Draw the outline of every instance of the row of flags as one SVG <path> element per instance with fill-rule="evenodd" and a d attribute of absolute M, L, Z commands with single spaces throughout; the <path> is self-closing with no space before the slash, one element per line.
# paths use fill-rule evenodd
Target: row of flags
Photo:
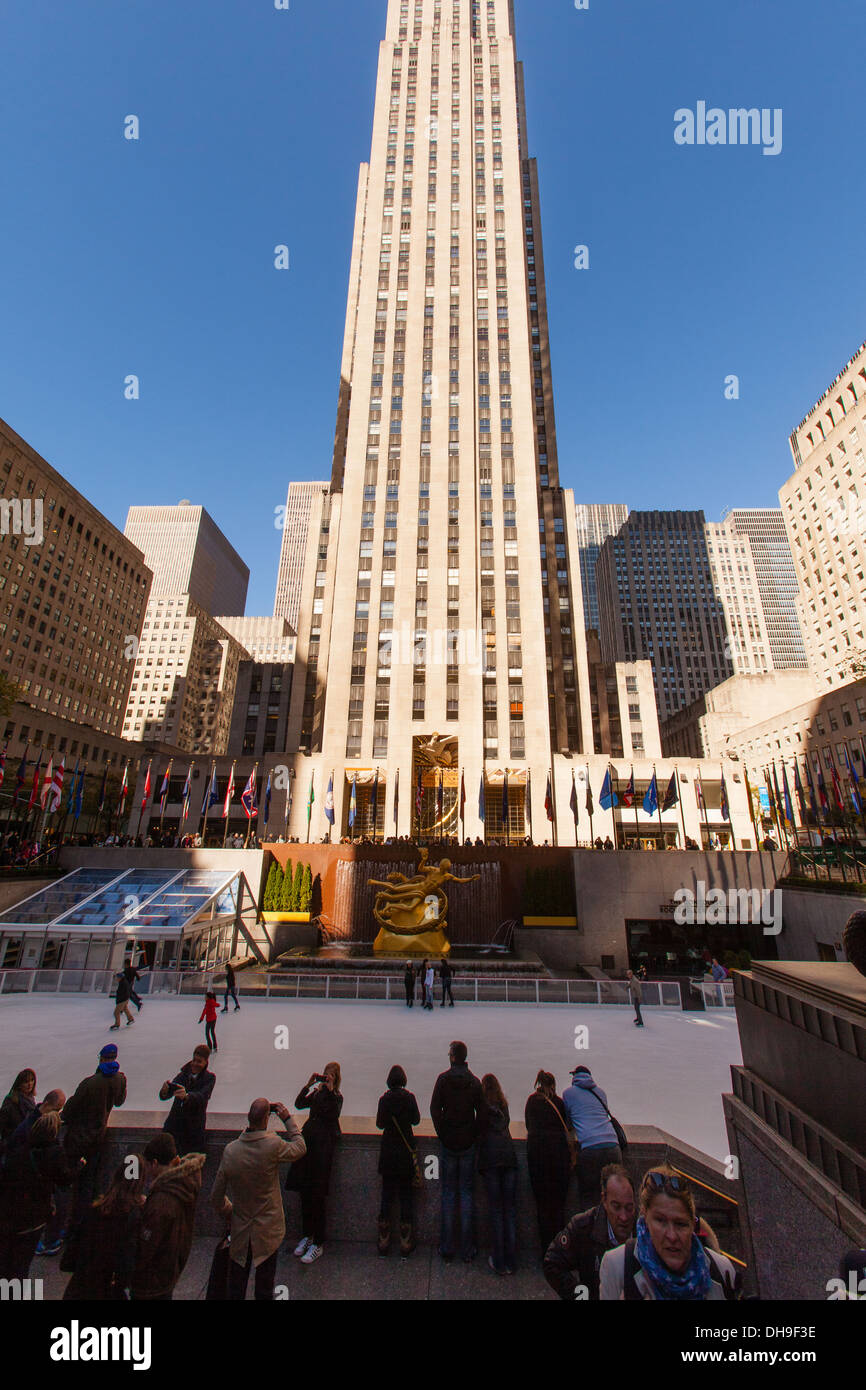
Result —
<path fill-rule="evenodd" d="M 849 812 L 839 770 L 831 750 L 829 754 L 829 792 L 819 755 L 803 756 L 805 783 L 801 772 L 799 759 L 795 756 L 793 770 L 794 792 L 798 803 L 801 824 L 805 824 L 810 813 L 813 820 L 819 823 L 829 820 L 831 813 L 831 797 L 836 810 L 843 816 Z M 794 809 L 786 762 L 781 760 L 781 778 L 775 761 L 763 770 L 771 812 L 777 820 L 795 826 Z M 860 786 L 861 777 L 851 756 L 846 742 L 843 746 L 844 771 L 848 786 L 848 799 L 855 815 L 862 816 L 864 812 L 864 801 Z M 861 736 L 861 752 L 866 766 L 866 747 Z"/>

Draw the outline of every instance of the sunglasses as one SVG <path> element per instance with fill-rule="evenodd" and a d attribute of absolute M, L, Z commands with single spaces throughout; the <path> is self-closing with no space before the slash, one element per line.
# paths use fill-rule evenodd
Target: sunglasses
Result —
<path fill-rule="evenodd" d="M 677 1176 L 669 1176 L 656 1172 L 651 1172 L 646 1175 L 645 1182 L 654 1192 L 665 1192 L 669 1195 L 681 1196 L 690 1192 L 688 1181 Z"/>

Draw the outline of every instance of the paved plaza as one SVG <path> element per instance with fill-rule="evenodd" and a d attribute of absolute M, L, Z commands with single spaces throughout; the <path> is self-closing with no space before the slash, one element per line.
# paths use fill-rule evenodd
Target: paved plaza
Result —
<path fill-rule="evenodd" d="M 624 1124 L 653 1124 L 719 1160 L 729 1153 L 720 1094 L 731 1089 L 730 1066 L 742 1061 L 734 1012 L 703 1014 L 645 1009 L 645 1028 L 634 1028 L 631 1009 L 618 1007 L 467 1005 L 430 1012 L 397 1004 L 264 1000 L 244 1002 L 240 1013 L 220 1014 L 217 1025 L 218 1052 L 211 1061 L 218 1080 L 210 1108 L 211 1115 L 244 1113 L 253 1097 L 263 1095 L 290 1105 L 308 1076 L 333 1058 L 343 1066 L 344 1117 L 373 1117 L 391 1064 L 402 1063 L 425 1117 L 436 1076 L 447 1067 L 448 1043 L 457 1036 L 467 1042 L 470 1067 L 479 1075 L 491 1070 L 498 1076 L 518 1121 L 539 1067 L 553 1071 L 561 1091 L 573 1066 L 584 1062 L 607 1093 L 612 1110 Z M 129 1084 L 126 1112 L 159 1110 L 157 1091 L 162 1081 L 173 1076 L 205 1033 L 198 1021 L 203 1001 L 196 997 L 146 1000 L 133 1026 L 109 1033 L 113 1004 L 103 996 L 40 995 L 0 997 L 0 1087 L 4 1092 L 20 1068 L 31 1065 L 37 1072 L 39 1095 L 58 1085 L 70 1094 L 82 1077 L 94 1070 L 100 1046 L 114 1040 Z M 575 1050 L 575 1029 L 588 1028 L 587 1049 Z M 276 1046 L 288 1031 L 288 1049 Z"/>

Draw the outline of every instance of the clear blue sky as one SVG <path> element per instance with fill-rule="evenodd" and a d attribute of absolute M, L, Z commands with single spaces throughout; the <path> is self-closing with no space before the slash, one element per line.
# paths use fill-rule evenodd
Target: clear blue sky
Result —
<path fill-rule="evenodd" d="M 33 0 L 3 7 L 0 130 L 3 212 L 0 222 L 0 414 L 119 526 L 130 503 L 196 501 L 205 504 L 253 570 L 247 612 L 271 612 L 279 543 L 272 519 L 290 480 L 329 476 L 358 164 L 368 157 L 378 45 L 384 33 L 385 0 L 293 0 L 289 12 L 274 11 L 272 0 Z M 519 51 L 526 68 L 530 145 L 539 162 L 562 480 L 584 501 L 625 500 L 634 507 L 702 507 L 714 518 L 728 505 L 773 505 L 790 468 L 787 436 L 866 336 L 863 55 L 866 50 L 866 7 L 837 0 L 592 0 L 584 13 L 567 0 L 516 0 Z M 677 148 L 672 113 L 701 100 L 711 105 L 784 108 L 784 152 L 772 159 L 756 148 Z M 122 119 L 131 112 L 142 120 L 138 144 L 122 139 Z M 125 402 L 122 380 L 130 372 L 141 377 L 141 400 Z M 741 377 L 741 400 L 725 401 L 722 383 L 729 372 Z M 273 270 L 273 246 L 290 245 L 291 271 Z M 590 271 L 573 269 L 573 247 L 590 245 Z"/>

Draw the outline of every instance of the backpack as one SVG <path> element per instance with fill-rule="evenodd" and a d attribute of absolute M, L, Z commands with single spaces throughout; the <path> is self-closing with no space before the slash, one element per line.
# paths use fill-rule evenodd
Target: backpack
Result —
<path fill-rule="evenodd" d="M 636 1239 L 630 1238 L 625 1245 L 623 1296 L 625 1301 L 643 1301 L 643 1296 L 637 1288 L 635 1277 L 641 1267 L 635 1253 Z M 721 1283 L 726 1301 L 742 1301 L 742 1272 L 736 1269 L 734 1279 L 716 1262 L 715 1251 L 703 1246 L 710 1261 L 714 1281 Z"/>

